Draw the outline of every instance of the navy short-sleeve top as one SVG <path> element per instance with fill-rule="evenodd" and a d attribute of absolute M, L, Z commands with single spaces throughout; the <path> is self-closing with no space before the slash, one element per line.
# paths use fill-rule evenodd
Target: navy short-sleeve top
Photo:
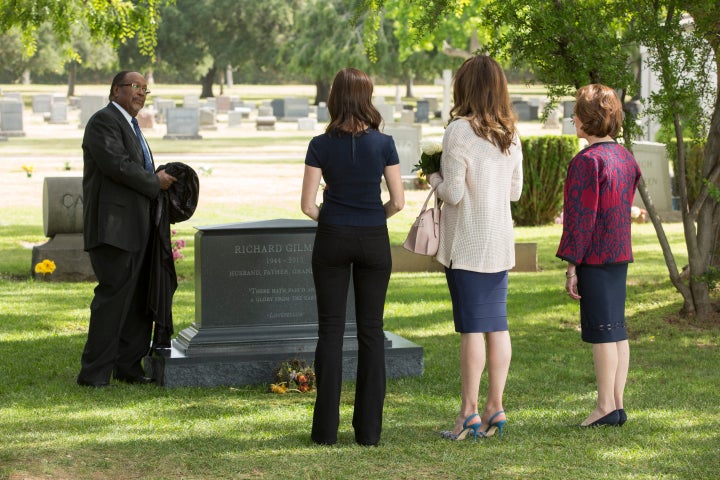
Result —
<path fill-rule="evenodd" d="M 323 134 L 315 137 L 310 141 L 306 155 L 305 164 L 312 167 L 320 168 L 326 185 L 323 194 L 323 201 L 318 220 L 319 223 L 349 226 L 377 226 L 386 224 L 386 216 L 381 197 L 381 182 L 385 167 L 398 164 L 399 159 L 393 138 L 374 129 L 369 129 L 357 136 L 344 133 Z"/>

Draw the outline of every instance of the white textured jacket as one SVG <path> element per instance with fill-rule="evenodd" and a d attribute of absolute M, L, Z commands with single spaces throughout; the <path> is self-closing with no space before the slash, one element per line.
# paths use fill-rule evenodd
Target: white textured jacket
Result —
<path fill-rule="evenodd" d="M 441 218 L 440 243 L 436 259 L 446 267 L 479 272 L 492 273 L 511 269 L 515 264 L 513 221 L 511 215 L 510 202 L 520 199 L 523 181 L 522 166 L 522 153 L 519 136 L 516 138 L 507 155 L 492 143 L 476 135 L 466 119 L 457 119 L 449 124 L 444 134 L 441 164 L 442 182 L 437 185 L 438 196 L 444 201 Z"/>

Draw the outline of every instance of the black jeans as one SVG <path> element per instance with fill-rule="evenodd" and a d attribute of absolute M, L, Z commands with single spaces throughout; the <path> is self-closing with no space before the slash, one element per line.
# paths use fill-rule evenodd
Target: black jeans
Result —
<path fill-rule="evenodd" d="M 383 320 L 384 306 L 392 265 L 387 227 L 350 227 L 319 224 L 317 230 L 313 252 L 312 263 L 318 310 L 319 337 L 315 355 L 315 366 L 317 382 L 317 394 L 314 412 L 311 438 L 318 444 L 336 444 L 339 421 L 339 408 L 342 379 L 342 352 L 348 292 L 351 272 L 354 286 L 358 344 L 358 359 L 353 421 L 356 443 L 374 445 L 379 442 L 382 426 L 382 416 L 386 385 Z"/>

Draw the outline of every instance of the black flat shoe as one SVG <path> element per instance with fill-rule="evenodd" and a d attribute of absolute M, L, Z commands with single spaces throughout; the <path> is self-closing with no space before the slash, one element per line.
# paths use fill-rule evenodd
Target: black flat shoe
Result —
<path fill-rule="evenodd" d="M 624 409 L 618 409 L 617 411 L 619 415 L 619 419 L 618 426 L 622 426 L 627 420 L 627 415 Z"/>
<path fill-rule="evenodd" d="M 607 426 L 618 426 L 620 421 L 620 415 L 618 410 L 616 410 L 595 421 L 588 425 L 580 425 L 586 428 L 590 427 Z"/>

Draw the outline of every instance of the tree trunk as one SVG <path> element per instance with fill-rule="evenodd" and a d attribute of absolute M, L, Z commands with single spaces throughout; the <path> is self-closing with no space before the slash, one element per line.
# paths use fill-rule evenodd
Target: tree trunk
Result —
<path fill-rule="evenodd" d="M 413 91 L 414 79 L 414 75 L 413 73 L 409 73 L 406 77 L 406 97 L 409 98 L 414 98 Z"/>
<path fill-rule="evenodd" d="M 216 73 L 217 68 L 214 66 L 201 78 L 202 90 L 200 98 L 214 97 L 212 89 Z"/>
<path fill-rule="evenodd" d="M 77 62 L 71 61 L 68 65 L 68 84 L 67 97 L 69 98 L 75 95 L 74 91 L 75 91 L 76 80 L 77 70 Z"/>
<path fill-rule="evenodd" d="M 327 103 L 329 97 L 330 83 L 328 80 L 315 80 L 316 91 L 316 95 L 314 105 L 318 105 L 321 101 Z"/>

